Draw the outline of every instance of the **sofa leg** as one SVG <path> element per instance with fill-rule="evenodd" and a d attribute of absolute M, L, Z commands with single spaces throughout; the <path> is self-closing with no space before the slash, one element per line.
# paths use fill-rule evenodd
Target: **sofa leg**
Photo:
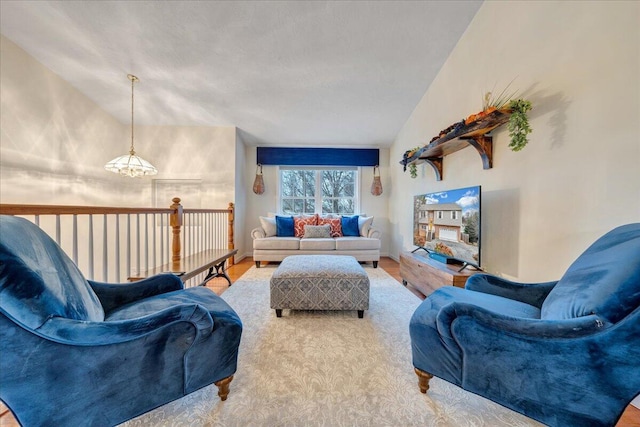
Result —
<path fill-rule="evenodd" d="M 255 264 L 256 268 L 260 268 L 261 264 L 261 262 L 259 261 L 255 261 Z"/>
<path fill-rule="evenodd" d="M 378 261 L 373 261 L 373 267 L 376 268 L 378 267 Z"/>
<path fill-rule="evenodd" d="M 218 388 L 218 396 L 220 397 L 221 401 L 225 401 L 227 399 L 229 392 L 229 385 L 233 378 L 233 374 L 232 376 L 222 379 L 214 383 Z"/>
<path fill-rule="evenodd" d="M 364 310 L 357 310 L 358 318 L 362 319 L 364 315 Z"/>
<path fill-rule="evenodd" d="M 426 393 L 429 388 L 429 381 L 434 376 L 417 368 L 413 368 L 418 376 L 419 380 L 419 384 L 420 392 L 422 393 Z"/>

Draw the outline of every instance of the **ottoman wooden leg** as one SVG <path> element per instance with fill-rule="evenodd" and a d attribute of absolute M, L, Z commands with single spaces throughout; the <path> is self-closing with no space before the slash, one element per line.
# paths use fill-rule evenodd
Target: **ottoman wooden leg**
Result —
<path fill-rule="evenodd" d="M 224 401 L 226 400 L 229 393 L 229 385 L 233 378 L 233 376 L 232 376 L 225 378 L 214 383 L 218 388 L 218 394 L 221 400 Z"/>
<path fill-rule="evenodd" d="M 282 317 L 282 309 L 275 309 L 276 315 L 278 318 Z"/>
<path fill-rule="evenodd" d="M 434 376 L 417 368 L 414 368 L 414 370 L 418 376 L 419 378 L 419 384 L 420 392 L 422 393 L 426 393 L 429 388 L 429 381 Z"/>
<path fill-rule="evenodd" d="M 364 310 L 358 310 L 358 316 L 359 318 L 363 318 L 364 312 Z"/>

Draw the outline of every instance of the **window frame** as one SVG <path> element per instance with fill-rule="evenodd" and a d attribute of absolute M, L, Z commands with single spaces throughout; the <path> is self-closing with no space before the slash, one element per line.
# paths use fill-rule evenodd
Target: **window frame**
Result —
<path fill-rule="evenodd" d="M 315 176 L 314 213 L 322 216 L 322 193 L 321 176 L 323 171 L 347 170 L 355 172 L 353 204 L 354 206 L 354 211 L 353 215 L 357 215 L 360 213 L 361 189 L 360 183 L 361 177 L 361 167 L 337 166 L 278 166 L 277 181 L 277 200 L 276 204 L 277 212 L 283 214 L 282 204 L 283 199 L 282 192 L 282 171 L 287 170 L 296 170 L 315 171 Z"/>

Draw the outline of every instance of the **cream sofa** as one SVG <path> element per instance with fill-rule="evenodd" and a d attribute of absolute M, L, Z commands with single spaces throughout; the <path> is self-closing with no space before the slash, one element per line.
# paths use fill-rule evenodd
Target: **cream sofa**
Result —
<path fill-rule="evenodd" d="M 349 255 L 361 262 L 372 262 L 375 269 L 380 257 L 381 233 L 365 223 L 364 227 L 360 227 L 360 236 L 349 236 L 322 238 L 288 237 L 269 236 L 265 228 L 270 227 L 262 220 L 266 218 L 261 217 L 262 226 L 252 230 L 251 235 L 253 242 L 253 258 L 258 269 L 262 261 L 267 262 L 271 261 L 278 262 L 290 255 Z"/>

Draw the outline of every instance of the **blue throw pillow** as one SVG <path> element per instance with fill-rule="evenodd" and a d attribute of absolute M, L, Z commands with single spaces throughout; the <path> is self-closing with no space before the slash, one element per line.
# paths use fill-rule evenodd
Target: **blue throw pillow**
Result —
<path fill-rule="evenodd" d="M 342 230 L 343 236 L 360 236 L 358 222 L 358 215 L 350 217 L 343 216 L 341 222 L 342 220 Z"/>
<path fill-rule="evenodd" d="M 276 236 L 281 237 L 294 237 L 294 220 L 292 216 L 276 216 Z"/>

